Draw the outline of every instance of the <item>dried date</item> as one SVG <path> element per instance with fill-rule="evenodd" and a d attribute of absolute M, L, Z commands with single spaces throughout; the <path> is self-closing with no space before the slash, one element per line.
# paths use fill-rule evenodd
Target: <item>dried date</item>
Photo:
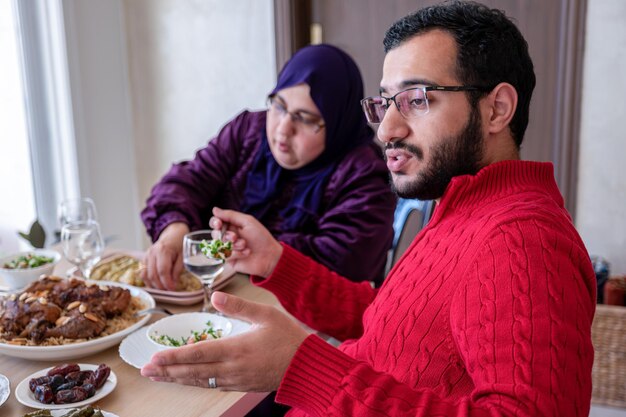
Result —
<path fill-rule="evenodd" d="M 47 376 L 40 377 L 36 378 L 32 378 L 29 382 L 29 389 L 34 393 L 37 386 L 41 385 L 45 385 L 50 386 L 54 393 L 57 391 L 58 387 L 65 382 L 64 376 L 58 374 L 51 377 Z"/>
<path fill-rule="evenodd" d="M 58 387 L 56 391 L 59 392 L 57 391 L 69 390 L 79 385 L 76 381 L 68 381 L 70 382 L 66 382 L 59 386 Z"/>
<path fill-rule="evenodd" d="M 65 404 L 79 402 L 85 400 L 88 396 L 87 391 L 81 387 L 73 387 L 72 389 L 66 390 L 59 390 L 56 394 L 54 400 L 55 404 Z"/>
<path fill-rule="evenodd" d="M 40 402 L 44 404 L 49 404 L 53 402 L 55 398 L 54 394 L 50 386 L 46 385 L 38 385 L 35 389 L 34 394 L 36 399 Z"/>
<path fill-rule="evenodd" d="M 52 377 L 51 378 L 48 383 L 48 385 L 52 388 L 53 392 L 57 393 L 56 392 L 61 385 L 65 382 L 65 378 L 61 375 L 57 374 Z"/>
<path fill-rule="evenodd" d="M 71 364 L 63 364 L 55 367 L 47 372 L 48 377 L 49 376 L 53 376 L 58 374 L 64 376 L 72 372 L 80 371 L 80 368 L 78 364 L 74 363 L 69 363 Z"/>
<path fill-rule="evenodd" d="M 94 385 L 91 383 L 84 383 L 82 386 L 82 387 L 87 393 L 88 394 L 88 398 L 93 396 L 94 394 L 95 396 L 96 389 L 95 385 Z"/>
<path fill-rule="evenodd" d="M 109 377 L 111 370 L 106 364 L 102 364 L 98 366 L 94 373 L 95 380 L 94 378 L 94 384 L 96 388 L 97 389 L 101 388 Z"/>
<path fill-rule="evenodd" d="M 37 386 L 43 385 L 47 385 L 51 378 L 48 376 L 41 376 L 43 377 L 34 378 L 30 379 L 29 383 L 29 387 L 30 391 L 34 393 Z"/>
<path fill-rule="evenodd" d="M 76 382 L 78 386 L 83 384 L 94 375 L 94 371 L 88 370 L 84 370 L 86 371 L 75 371 L 70 373 L 65 376 L 65 380 L 68 382 Z"/>

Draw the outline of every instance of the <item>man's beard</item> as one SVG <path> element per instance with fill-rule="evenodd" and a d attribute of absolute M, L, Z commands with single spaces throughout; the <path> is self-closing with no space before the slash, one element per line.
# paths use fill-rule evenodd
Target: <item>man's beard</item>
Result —
<path fill-rule="evenodd" d="M 473 107 L 466 125 L 458 136 L 446 138 L 432 149 L 430 162 L 423 172 L 417 174 L 414 179 L 398 188 L 392 179 L 392 189 L 399 197 L 424 200 L 436 199 L 441 197 L 453 177 L 463 175 L 475 175 L 481 167 L 479 162 L 483 159 L 482 140 L 482 131 L 478 109 Z M 403 149 L 414 155 L 420 162 L 424 158 L 422 149 L 401 141 L 387 146 L 387 148 Z"/>

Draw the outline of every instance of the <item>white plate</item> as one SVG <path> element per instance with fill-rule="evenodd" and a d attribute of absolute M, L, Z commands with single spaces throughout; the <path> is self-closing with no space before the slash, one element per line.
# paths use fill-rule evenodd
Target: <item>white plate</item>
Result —
<path fill-rule="evenodd" d="M 175 305 L 180 305 L 185 306 L 197 304 L 202 301 L 204 296 L 201 291 L 200 294 L 187 297 L 183 297 L 162 295 L 158 295 L 153 293 L 154 292 L 149 291 L 153 296 L 155 300 L 164 303 Z"/>
<path fill-rule="evenodd" d="M 50 410 L 50 413 L 52 417 L 61 417 L 65 415 L 71 411 L 75 409 L 73 408 L 67 408 L 63 409 L 60 409 Z M 100 410 L 104 417 L 119 417 L 118 415 L 102 410 Z"/>
<path fill-rule="evenodd" d="M 51 413 L 52 417 L 61 417 L 66 414 L 73 409 L 71 408 L 67 408 L 65 409 L 51 410 Z M 119 417 L 118 415 L 102 410 L 101 411 L 104 417 Z"/>
<path fill-rule="evenodd" d="M 156 301 L 179 305 L 192 305 L 201 302 L 204 297 L 204 293 L 202 289 L 193 291 L 172 291 L 146 287 L 138 287 L 151 294 Z M 226 263 L 222 272 L 216 278 L 214 282 L 213 289 L 218 290 L 227 285 L 236 273 L 231 264 Z M 146 253 L 139 251 L 123 251 L 108 253 L 100 262 L 108 261 L 116 257 L 123 256 L 129 256 L 143 262 Z M 82 279 L 80 272 L 74 271 L 71 275 Z"/>
<path fill-rule="evenodd" d="M 150 293 L 154 298 L 157 301 L 170 304 L 179 305 L 191 305 L 196 304 L 202 301 L 204 297 L 203 290 L 185 293 L 187 295 L 181 295 L 177 292 L 146 288 L 146 291 Z M 231 269 L 229 277 L 223 275 L 219 276 L 213 286 L 213 290 L 219 290 L 227 286 L 227 284 L 235 277 L 235 271 Z M 161 293 L 157 293 L 158 290 Z"/>
<path fill-rule="evenodd" d="M 177 291 L 169 291 L 145 287 L 144 289 L 153 296 L 155 300 L 167 303 L 179 305 L 190 305 L 201 302 L 203 300 L 204 294 L 202 289 L 194 291 L 185 292 Z M 218 290 L 226 286 L 234 276 L 236 272 L 228 262 L 225 266 L 224 271 L 215 279 L 213 287 L 214 290 Z"/>
<path fill-rule="evenodd" d="M 88 341 L 56 346 L 22 346 L 0 343 L 0 353 L 10 356 L 34 360 L 62 360 L 73 359 L 89 355 L 106 349 L 117 344 L 126 336 L 141 327 L 149 321 L 151 315 L 145 315 L 140 320 L 124 330 L 102 337 Z M 100 285 L 117 286 L 128 289 L 133 297 L 138 297 L 143 303 L 146 309 L 155 307 L 155 302 L 153 297 L 145 291 L 136 287 L 124 284 L 102 281 L 91 281 Z"/>
<path fill-rule="evenodd" d="M 159 351 L 169 349 L 166 346 L 160 347 L 150 341 L 147 334 L 149 325 L 142 328 L 126 337 L 119 346 L 119 352 L 120 356 L 125 362 L 134 367 L 140 369 L 150 361 L 153 354 Z M 232 329 L 228 337 L 231 337 L 248 331 L 251 326 L 249 323 L 229 317 L 228 319 L 232 324 Z"/>
<path fill-rule="evenodd" d="M 1 374 L 0 375 L 0 407 L 7 400 L 10 394 L 10 382 L 7 377 Z"/>
<path fill-rule="evenodd" d="M 54 367 L 50 367 L 31 374 L 19 383 L 15 390 L 15 398 L 22 404 L 29 407 L 41 409 L 57 409 L 78 408 L 96 402 L 112 392 L 116 386 L 117 382 L 117 378 L 115 374 L 112 370 L 107 380 L 101 388 L 96 391 L 95 395 L 83 401 L 69 404 L 44 404 L 36 400 L 34 395 L 29 388 L 29 383 L 30 379 L 43 376 Z M 97 369 L 98 365 L 86 364 L 79 364 L 81 370 L 93 370 Z"/>

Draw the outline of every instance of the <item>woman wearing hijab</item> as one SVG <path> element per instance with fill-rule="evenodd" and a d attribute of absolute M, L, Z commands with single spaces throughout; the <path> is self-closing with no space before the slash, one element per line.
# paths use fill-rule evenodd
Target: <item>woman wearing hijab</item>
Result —
<path fill-rule="evenodd" d="M 144 278 L 149 286 L 172 290 L 182 270 L 182 242 L 184 234 L 194 230 L 207 229 L 213 206 L 238 210 L 253 215 L 278 239 L 339 273 L 356 281 L 380 281 L 383 276 L 387 253 L 393 238 L 392 226 L 395 198 L 389 187 L 386 167 L 359 105 L 363 92 L 361 75 L 354 61 L 340 49 L 329 45 L 314 45 L 299 50 L 280 72 L 277 85 L 269 95 L 267 111 L 243 111 L 231 121 L 191 160 L 173 166 L 153 189 L 141 217 L 154 243 L 148 251 Z"/>

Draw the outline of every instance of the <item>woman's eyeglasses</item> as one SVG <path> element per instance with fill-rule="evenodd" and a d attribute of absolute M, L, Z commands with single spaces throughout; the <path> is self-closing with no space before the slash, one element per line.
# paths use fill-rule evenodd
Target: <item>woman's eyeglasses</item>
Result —
<path fill-rule="evenodd" d="M 429 109 L 428 94 L 429 91 L 446 91 L 450 92 L 465 91 L 479 91 L 488 92 L 493 88 L 473 86 L 422 86 L 407 89 L 399 92 L 391 97 L 376 96 L 363 99 L 361 103 L 364 112 L 369 123 L 376 124 L 381 123 L 391 103 L 394 102 L 398 110 L 403 117 L 408 118 L 428 113 Z"/>
<path fill-rule="evenodd" d="M 292 112 L 288 111 L 286 103 L 279 97 L 275 94 L 268 96 L 268 110 L 272 112 L 282 119 L 285 116 L 289 115 L 293 123 L 312 133 L 318 133 L 321 129 L 325 127 L 325 124 L 320 117 L 309 113 L 305 111 L 300 111 Z"/>

